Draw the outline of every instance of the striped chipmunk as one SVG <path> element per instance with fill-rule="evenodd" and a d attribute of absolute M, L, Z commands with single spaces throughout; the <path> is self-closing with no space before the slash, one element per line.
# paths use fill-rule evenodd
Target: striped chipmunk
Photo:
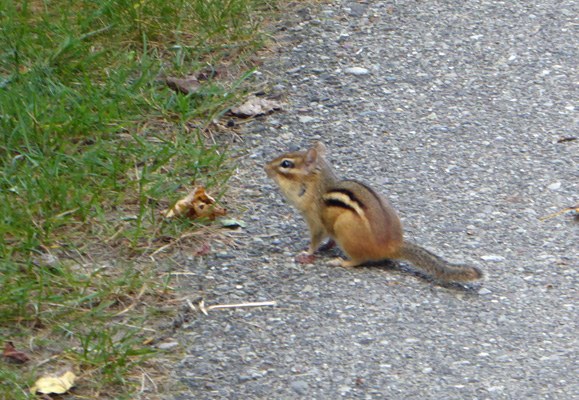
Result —
<path fill-rule="evenodd" d="M 267 163 L 265 170 L 268 176 L 276 181 L 287 200 L 300 211 L 307 223 L 310 233 L 310 246 L 307 251 L 298 255 L 295 260 L 302 263 L 311 263 L 315 258 L 314 253 L 326 237 L 331 239 L 325 247 L 331 247 L 334 242 L 350 257 L 350 262 L 339 258 L 331 261 L 332 265 L 351 267 L 368 262 L 384 260 L 406 260 L 418 269 L 442 282 L 462 282 L 476 280 L 484 276 L 478 268 L 465 265 L 451 264 L 430 252 L 416 245 L 404 241 L 400 219 L 395 211 L 385 198 L 364 184 L 351 180 L 342 180 L 338 178 L 324 157 L 327 150 L 322 142 L 318 142 L 307 150 L 285 154 Z"/>

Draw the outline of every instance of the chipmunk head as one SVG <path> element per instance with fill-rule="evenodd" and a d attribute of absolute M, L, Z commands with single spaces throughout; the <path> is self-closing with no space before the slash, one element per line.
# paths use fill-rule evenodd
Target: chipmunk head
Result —
<path fill-rule="evenodd" d="M 301 209 L 308 206 L 306 199 L 318 192 L 314 188 L 320 188 L 326 175 L 330 178 L 334 176 L 329 166 L 325 161 L 323 157 L 326 150 L 322 142 L 318 142 L 313 146 L 304 151 L 291 152 L 283 155 L 267 163 L 265 169 L 268 176 L 276 181 L 285 197 L 294 205 Z"/>
<path fill-rule="evenodd" d="M 325 155 L 326 149 L 323 143 L 317 142 L 316 144 L 305 151 L 298 151 L 285 154 L 267 163 L 265 169 L 268 177 L 277 181 L 281 185 L 280 181 L 286 180 L 295 181 L 302 181 L 305 176 L 309 175 L 314 171 L 319 160 Z"/>

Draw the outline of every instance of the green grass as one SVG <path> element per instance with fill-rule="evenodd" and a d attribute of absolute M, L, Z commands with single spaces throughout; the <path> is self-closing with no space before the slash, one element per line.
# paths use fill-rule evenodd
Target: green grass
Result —
<path fill-rule="evenodd" d="M 157 279 L 158 271 L 141 267 L 143 260 L 163 243 L 193 228 L 189 222 L 163 223 L 160 213 L 195 185 L 202 185 L 222 194 L 230 173 L 223 145 L 207 145 L 209 124 L 238 100 L 251 77 L 251 55 L 264 44 L 260 24 L 272 7 L 265 0 L 114 0 L 0 0 L 0 345 L 10 340 L 38 357 L 54 353 L 58 356 L 35 368 L 38 358 L 25 365 L 11 364 L 0 358 L 0 398 L 29 399 L 28 387 L 43 371 L 65 366 L 75 367 L 82 378 L 78 394 L 113 399 L 121 393 L 129 393 L 135 382 L 128 377 L 132 368 L 155 354 L 153 350 L 143 344 L 151 317 L 143 303 L 146 298 L 150 308 L 168 296 L 169 282 Z M 163 83 L 163 77 L 195 75 L 201 73 L 202 87 L 187 96 L 173 92 Z M 216 70 L 227 70 L 227 80 L 215 75 Z M 42 258 L 55 256 L 56 263 L 48 263 Z M 127 312 L 118 317 L 114 316 L 134 302 Z M 168 312 L 158 311 L 155 318 Z"/>

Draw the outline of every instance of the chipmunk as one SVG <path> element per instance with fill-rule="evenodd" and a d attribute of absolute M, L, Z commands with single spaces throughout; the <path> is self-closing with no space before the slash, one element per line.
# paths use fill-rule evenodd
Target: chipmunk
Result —
<path fill-rule="evenodd" d="M 287 200 L 301 212 L 308 225 L 310 233 L 310 246 L 308 250 L 296 257 L 296 261 L 304 263 L 312 262 L 315 258 L 314 253 L 320 245 L 323 239 L 328 237 L 336 242 L 351 260 L 335 259 L 330 263 L 348 268 L 368 262 L 388 259 L 409 261 L 418 269 L 443 282 L 459 282 L 470 281 L 482 278 L 483 274 L 479 269 L 471 266 L 451 264 L 430 252 L 416 245 L 404 241 L 401 223 L 396 212 L 385 198 L 366 185 L 352 180 L 340 180 L 324 158 L 326 149 L 323 143 L 319 142 L 307 150 L 285 154 L 267 163 L 265 170 L 268 176 L 276 181 Z"/>

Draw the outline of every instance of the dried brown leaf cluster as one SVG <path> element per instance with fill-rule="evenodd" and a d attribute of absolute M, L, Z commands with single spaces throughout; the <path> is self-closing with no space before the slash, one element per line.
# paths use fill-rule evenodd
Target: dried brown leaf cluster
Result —
<path fill-rule="evenodd" d="M 227 210 L 215 204 L 215 199 L 206 193 L 204 187 L 197 187 L 188 195 L 177 202 L 173 207 L 166 211 L 164 213 L 165 218 L 170 219 L 176 217 L 185 217 L 190 219 L 207 218 L 212 221 L 217 217 L 222 216 L 227 214 Z"/>

